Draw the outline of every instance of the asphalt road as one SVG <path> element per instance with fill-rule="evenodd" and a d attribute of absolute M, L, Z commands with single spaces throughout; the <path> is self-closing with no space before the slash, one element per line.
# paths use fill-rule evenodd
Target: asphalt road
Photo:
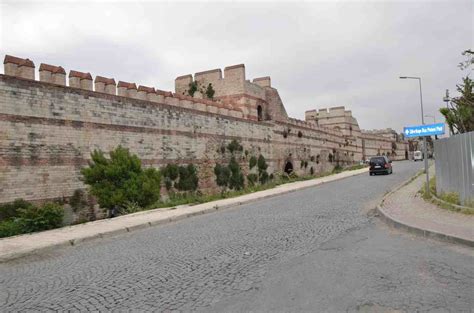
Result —
<path fill-rule="evenodd" d="M 239 312 L 243 311 L 264 312 L 394 312 L 472 312 L 474 308 L 474 251 L 469 248 L 425 239 L 390 229 L 376 218 L 372 209 L 385 192 L 408 178 L 421 168 L 421 163 L 403 162 L 394 164 L 394 175 L 372 177 L 364 174 L 312 188 L 263 200 L 224 211 L 191 218 L 174 223 L 146 229 L 107 239 L 94 241 L 75 247 L 61 249 L 30 258 L 0 264 L 0 312 L 21 311 L 166 311 Z"/>

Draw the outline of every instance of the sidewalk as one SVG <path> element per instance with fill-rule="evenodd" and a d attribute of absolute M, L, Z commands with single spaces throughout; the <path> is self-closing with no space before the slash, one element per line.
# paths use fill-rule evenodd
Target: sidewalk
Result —
<path fill-rule="evenodd" d="M 426 178 L 424 174 L 418 177 L 412 182 L 388 194 L 377 209 L 385 221 L 397 228 L 403 228 L 412 232 L 420 234 L 427 237 L 431 237 L 447 241 L 469 245 L 474 247 L 474 215 L 469 215 L 458 213 L 443 209 L 431 203 L 427 202 L 417 193 L 421 189 Z M 434 175 L 434 166 L 430 170 L 430 175 Z"/>
<path fill-rule="evenodd" d="M 168 209 L 157 209 L 121 216 L 111 219 L 106 219 L 37 233 L 22 235 L 0 239 L 0 262 L 4 262 L 9 260 L 63 246 L 73 246 L 82 242 L 111 236 L 135 230 L 167 223 L 193 216 L 212 212 L 269 197 L 283 194 L 323 184 L 329 182 L 368 172 L 368 167 L 358 170 L 348 171 L 320 178 L 304 181 L 285 184 L 272 189 L 257 192 L 233 198 L 219 200 L 192 206 L 186 205 Z"/>

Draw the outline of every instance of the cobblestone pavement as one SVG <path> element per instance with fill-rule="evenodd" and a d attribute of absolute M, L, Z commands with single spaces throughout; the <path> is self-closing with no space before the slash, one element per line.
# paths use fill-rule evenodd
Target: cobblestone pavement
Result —
<path fill-rule="evenodd" d="M 428 240 L 392 230 L 376 220 L 368 210 L 393 186 L 405 180 L 421 167 L 418 163 L 394 163 L 394 175 L 372 177 L 361 175 L 219 212 L 196 217 L 102 240 L 89 242 L 76 247 L 59 249 L 33 257 L 0 264 L 0 312 L 23 311 L 188 311 L 310 311 L 325 312 L 387 310 L 443 312 L 469 312 L 473 310 L 474 254 L 471 249 Z"/>

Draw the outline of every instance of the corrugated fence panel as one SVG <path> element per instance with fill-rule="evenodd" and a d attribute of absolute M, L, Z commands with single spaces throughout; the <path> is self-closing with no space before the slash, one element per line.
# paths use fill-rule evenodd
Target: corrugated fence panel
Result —
<path fill-rule="evenodd" d="M 455 192 L 459 194 L 462 204 L 474 200 L 474 132 L 456 135 L 449 138 L 438 139 L 434 142 L 436 175 L 436 185 L 437 193 L 446 192 Z"/>

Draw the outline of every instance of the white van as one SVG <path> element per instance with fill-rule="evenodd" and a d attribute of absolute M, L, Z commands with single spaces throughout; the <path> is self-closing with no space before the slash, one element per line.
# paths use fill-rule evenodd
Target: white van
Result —
<path fill-rule="evenodd" d="M 414 160 L 415 162 L 419 160 L 422 161 L 423 159 L 423 155 L 421 151 L 415 151 L 414 154 Z"/>

